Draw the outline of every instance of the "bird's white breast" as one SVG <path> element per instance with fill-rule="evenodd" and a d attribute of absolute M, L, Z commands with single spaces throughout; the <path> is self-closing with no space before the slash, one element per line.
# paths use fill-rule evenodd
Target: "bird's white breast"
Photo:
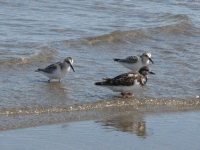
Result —
<path fill-rule="evenodd" d="M 137 71 L 142 67 L 144 66 L 141 61 L 141 59 L 140 59 L 135 63 L 122 63 L 120 64 L 127 68 L 133 71 Z"/>

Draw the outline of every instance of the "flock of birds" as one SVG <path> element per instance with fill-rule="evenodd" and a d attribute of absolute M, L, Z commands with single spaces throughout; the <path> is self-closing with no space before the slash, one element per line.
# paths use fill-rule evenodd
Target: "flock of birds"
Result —
<path fill-rule="evenodd" d="M 100 86 L 106 87 L 110 89 L 115 92 L 121 92 L 122 97 L 125 98 L 134 97 L 134 94 L 130 93 L 136 89 L 143 87 L 147 82 L 148 78 L 147 77 L 148 74 L 156 74 L 152 72 L 148 66 L 148 65 L 151 60 L 152 64 L 153 62 L 151 58 L 151 53 L 147 52 L 146 52 L 141 55 L 134 56 L 130 56 L 124 59 L 115 59 L 113 60 L 133 71 L 119 75 L 113 78 L 103 78 L 103 81 L 99 82 L 96 82 L 95 85 Z M 35 72 L 39 72 L 49 78 L 48 82 L 50 83 L 51 79 L 58 79 L 59 81 L 67 75 L 70 70 L 70 67 L 75 73 L 75 71 L 72 65 L 73 64 L 73 60 L 71 57 L 67 57 L 63 62 L 58 62 L 50 65 L 43 69 L 39 69 Z"/>

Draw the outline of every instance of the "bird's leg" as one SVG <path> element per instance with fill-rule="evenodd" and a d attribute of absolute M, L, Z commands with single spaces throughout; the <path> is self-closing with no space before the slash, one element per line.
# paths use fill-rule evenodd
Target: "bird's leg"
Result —
<path fill-rule="evenodd" d="M 62 82 L 60 80 L 62 79 L 59 78 L 59 82 Z"/>
<path fill-rule="evenodd" d="M 125 92 L 121 92 L 122 98 L 128 98 L 126 93 Z"/>
<path fill-rule="evenodd" d="M 130 98 L 134 97 L 134 94 L 130 93 L 127 93 L 128 97 L 132 97 Z"/>
<path fill-rule="evenodd" d="M 123 92 L 121 92 L 122 98 L 125 98 L 125 93 Z"/>
<path fill-rule="evenodd" d="M 121 92 L 122 98 L 129 98 L 132 97 L 130 98 L 134 97 L 134 94 L 130 93 Z"/>
<path fill-rule="evenodd" d="M 48 81 L 50 84 L 50 79 Z"/>

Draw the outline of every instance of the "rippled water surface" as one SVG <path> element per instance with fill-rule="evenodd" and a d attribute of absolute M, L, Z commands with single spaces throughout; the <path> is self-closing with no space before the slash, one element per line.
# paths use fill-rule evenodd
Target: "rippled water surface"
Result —
<path fill-rule="evenodd" d="M 122 111 L 126 110 L 127 105 L 131 109 L 142 112 L 155 109 L 159 111 L 166 110 L 170 110 L 174 111 L 187 109 L 192 110 L 199 110 L 199 105 L 200 99 L 195 98 L 200 92 L 200 79 L 199 75 L 200 53 L 199 49 L 200 45 L 200 5 L 199 1 L 177 1 L 172 1 L 160 2 L 155 0 L 137 1 L 132 0 L 116 1 L 109 0 L 105 1 L 39 1 L 35 0 L 28 2 L 19 0 L 15 1 L 0 1 L 0 69 L 0 119 L 0 130 L 7 129 L 25 127 L 66 121 L 69 120 L 80 120 L 80 118 L 95 118 L 103 114 L 101 109 L 107 109 L 116 107 Z M 147 51 L 151 52 L 154 63 L 149 66 L 156 75 L 150 76 L 147 85 L 140 91 L 135 92 L 135 98 L 125 100 L 121 98 L 119 93 L 115 93 L 106 89 L 94 86 L 94 82 L 100 81 L 102 77 L 112 77 L 130 71 L 113 61 L 113 58 L 124 58 L 131 55 L 137 55 Z M 61 61 L 69 56 L 74 59 L 74 65 L 75 72 L 70 72 L 60 83 L 55 81 L 49 84 L 46 77 L 33 71 L 39 68 L 44 67 L 54 62 Z M 73 112 L 73 117 L 68 114 Z"/>

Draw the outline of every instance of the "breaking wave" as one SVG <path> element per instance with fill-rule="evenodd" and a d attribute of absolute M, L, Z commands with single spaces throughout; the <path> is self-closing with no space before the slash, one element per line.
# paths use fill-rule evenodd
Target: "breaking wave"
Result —
<path fill-rule="evenodd" d="M 154 29 L 152 29 L 152 33 L 161 33 L 170 34 L 174 35 L 174 34 L 178 35 L 193 36 L 196 34 L 200 34 L 200 33 L 196 27 L 191 23 L 186 21 L 182 21 L 182 22 L 175 24 L 169 25 L 162 27 L 158 27 Z"/>
<path fill-rule="evenodd" d="M 15 56 L 16 56 L 14 59 L 12 54 L 10 59 L 8 55 L 8 57 L 3 59 L 4 60 L 0 60 L 0 64 L 1 66 L 16 65 L 24 64 L 40 61 L 45 60 L 45 59 L 53 57 L 57 52 L 57 51 L 52 48 L 47 46 L 44 46 L 42 47 L 37 50 L 35 50 L 33 54 L 17 55 L 18 56 L 14 55 Z M 3 55 L 2 53 L 1 55 Z"/>
<path fill-rule="evenodd" d="M 152 28 L 144 29 L 140 29 L 124 31 L 119 30 L 111 32 L 111 33 L 93 37 L 88 37 L 77 40 L 73 40 L 61 41 L 63 42 L 68 46 L 87 45 L 93 45 L 105 43 L 112 44 L 116 43 L 121 44 L 128 42 L 135 43 L 142 43 L 142 40 L 152 40 L 156 39 L 154 37 L 155 34 L 165 34 L 178 35 L 191 36 L 195 36 L 200 34 L 199 29 L 194 26 L 190 21 L 180 21 L 180 22 L 173 24 Z"/>

